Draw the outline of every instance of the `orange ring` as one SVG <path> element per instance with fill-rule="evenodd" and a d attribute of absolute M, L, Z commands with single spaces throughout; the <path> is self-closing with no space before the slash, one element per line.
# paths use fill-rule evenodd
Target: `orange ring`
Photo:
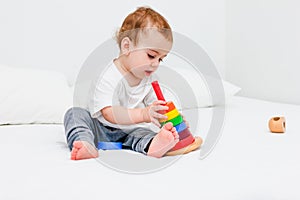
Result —
<path fill-rule="evenodd" d="M 164 103 L 164 106 L 168 106 L 168 110 L 160 110 L 159 113 L 161 114 L 165 114 L 175 109 L 176 109 L 176 108 L 173 102 L 172 101 L 168 101 L 165 105 Z"/>
<path fill-rule="evenodd" d="M 173 110 L 174 108 L 175 110 L 175 106 L 173 102 L 171 101 L 169 101 L 164 105 L 169 107 L 168 111 L 167 109 L 166 112 L 167 113 Z"/>

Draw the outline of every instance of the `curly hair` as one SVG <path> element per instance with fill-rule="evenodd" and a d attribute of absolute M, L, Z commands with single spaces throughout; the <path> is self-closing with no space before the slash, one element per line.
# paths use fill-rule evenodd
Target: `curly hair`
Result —
<path fill-rule="evenodd" d="M 117 32 L 115 37 L 119 47 L 121 46 L 121 42 L 123 38 L 128 37 L 133 43 L 135 46 L 138 42 L 138 33 L 146 28 L 156 28 L 168 41 L 173 42 L 173 38 L 171 28 L 166 19 L 160 14 L 149 7 L 138 7 L 136 10 L 128 15 L 123 22 L 121 27 Z"/>

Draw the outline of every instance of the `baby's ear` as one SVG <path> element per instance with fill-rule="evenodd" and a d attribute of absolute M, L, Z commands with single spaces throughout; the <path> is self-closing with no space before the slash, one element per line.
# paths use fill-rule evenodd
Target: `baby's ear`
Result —
<path fill-rule="evenodd" d="M 130 51 L 130 50 L 132 43 L 129 37 L 124 37 L 121 42 L 121 51 L 122 55 L 129 55 Z"/>

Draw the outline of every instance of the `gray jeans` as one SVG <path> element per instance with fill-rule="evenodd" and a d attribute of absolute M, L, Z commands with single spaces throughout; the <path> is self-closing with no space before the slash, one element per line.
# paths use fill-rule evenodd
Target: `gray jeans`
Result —
<path fill-rule="evenodd" d="M 97 147 L 99 141 L 108 142 L 122 142 L 122 146 L 126 149 L 130 149 L 147 155 L 149 145 L 156 133 L 149 129 L 143 128 L 137 128 L 129 130 L 125 130 L 119 129 L 112 127 L 107 126 L 103 124 L 97 119 L 91 117 L 90 113 L 86 110 L 78 107 L 74 107 L 69 109 L 66 113 L 64 117 L 64 124 L 66 137 L 68 146 L 71 150 L 73 146 L 73 142 L 78 140 L 82 141 L 86 141 L 93 144 Z"/>

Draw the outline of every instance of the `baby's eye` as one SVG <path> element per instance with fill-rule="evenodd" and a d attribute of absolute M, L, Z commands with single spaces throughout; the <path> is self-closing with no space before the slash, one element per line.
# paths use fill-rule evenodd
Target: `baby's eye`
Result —
<path fill-rule="evenodd" d="M 156 57 L 150 54 L 148 54 L 148 57 L 152 59 L 153 59 L 155 58 Z"/>
<path fill-rule="evenodd" d="M 159 62 L 163 62 L 163 58 L 162 60 L 160 57 Z"/>

